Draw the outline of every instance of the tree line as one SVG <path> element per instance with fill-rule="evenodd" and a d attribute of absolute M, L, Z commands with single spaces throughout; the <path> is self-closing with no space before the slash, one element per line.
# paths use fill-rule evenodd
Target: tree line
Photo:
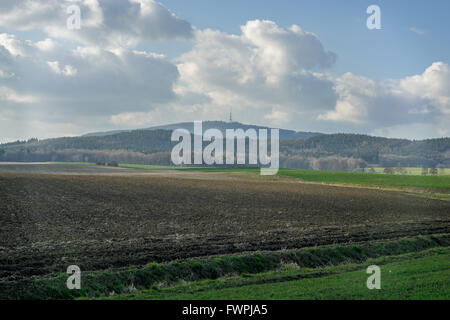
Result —
<path fill-rule="evenodd" d="M 353 134 L 332 134 L 315 136 L 305 139 L 280 140 L 280 166 L 286 168 L 353 171 L 371 167 L 420 167 L 429 168 L 450 167 L 450 138 L 445 138 L 414 141 L 403 139 L 392 139 Z M 171 165 L 170 151 L 177 142 L 171 142 L 171 130 L 136 130 L 105 136 L 67 137 L 43 140 L 33 139 L 26 141 L 19 141 L 0 145 L 0 161 L 26 161 L 30 162 L 59 161 L 92 162 L 106 162 L 113 161 L 123 163 Z"/>

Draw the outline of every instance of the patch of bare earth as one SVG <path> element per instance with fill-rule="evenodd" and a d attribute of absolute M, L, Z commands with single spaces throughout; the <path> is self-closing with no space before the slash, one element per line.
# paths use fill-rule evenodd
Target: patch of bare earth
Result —
<path fill-rule="evenodd" d="M 137 175 L 133 176 L 119 175 L 77 174 L 63 175 L 20 173 L 0 173 L 0 279 L 12 279 L 65 271 L 68 265 L 77 264 L 84 271 L 140 265 L 153 261 L 164 261 L 189 257 L 257 250 L 268 250 L 401 237 L 422 234 L 445 233 L 450 231 L 450 202 L 411 196 L 397 192 L 267 180 L 222 178 L 218 174 L 215 178 L 201 179 L 187 176 Z"/>

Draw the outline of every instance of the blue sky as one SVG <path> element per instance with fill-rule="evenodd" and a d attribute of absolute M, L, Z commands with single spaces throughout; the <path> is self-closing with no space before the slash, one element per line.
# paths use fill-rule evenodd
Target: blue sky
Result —
<path fill-rule="evenodd" d="M 450 1 L 410 1 L 348 0 L 344 1 L 194 0 L 76 0 L 1 0 L 0 8 L 0 142 L 33 137 L 41 138 L 77 135 L 94 131 L 141 128 L 175 122 L 201 120 L 226 120 L 232 107 L 235 119 L 243 122 L 306 131 L 362 133 L 381 136 L 419 139 L 450 136 Z M 381 30 L 370 30 L 366 27 L 367 7 L 374 4 L 381 8 Z M 67 7 L 75 3 L 80 7 L 81 29 L 67 29 Z"/>

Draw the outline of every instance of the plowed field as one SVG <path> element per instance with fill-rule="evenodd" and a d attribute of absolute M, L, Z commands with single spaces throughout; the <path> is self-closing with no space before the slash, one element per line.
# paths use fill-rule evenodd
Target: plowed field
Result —
<path fill-rule="evenodd" d="M 271 250 L 376 239 L 386 239 L 412 235 L 450 232 L 450 202 L 424 198 L 388 191 L 339 187 L 315 184 L 294 183 L 290 181 L 270 181 L 245 178 L 233 179 L 196 172 L 197 178 L 156 175 L 118 175 L 96 174 L 92 168 L 86 173 L 74 172 L 70 174 L 39 174 L 27 172 L 0 172 L 0 279 L 13 280 L 31 276 L 65 272 L 68 265 L 76 264 L 84 271 L 146 264 L 152 261 L 167 261 L 179 258 L 257 250 Z"/>

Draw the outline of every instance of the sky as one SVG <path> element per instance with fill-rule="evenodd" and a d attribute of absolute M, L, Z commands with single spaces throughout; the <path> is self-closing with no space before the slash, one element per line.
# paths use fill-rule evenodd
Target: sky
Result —
<path fill-rule="evenodd" d="M 446 16 L 450 10 L 450 1 L 428 1 L 333 0 L 310 1 L 228 0 L 167 0 L 159 2 L 147 0 L 4 0 L 0 4 L 0 143 L 20 139 L 72 136 L 95 131 L 141 128 L 176 122 L 200 120 L 227 120 L 231 107 L 235 121 L 303 131 L 360 133 L 397 138 L 420 139 L 450 136 L 450 20 Z M 380 8 L 380 29 L 368 29 L 366 21 L 372 15 L 365 11 L 372 4 Z M 69 24 L 77 21 L 73 11 L 67 13 L 67 8 L 74 5 L 80 9 L 80 28 L 68 28 Z"/>

